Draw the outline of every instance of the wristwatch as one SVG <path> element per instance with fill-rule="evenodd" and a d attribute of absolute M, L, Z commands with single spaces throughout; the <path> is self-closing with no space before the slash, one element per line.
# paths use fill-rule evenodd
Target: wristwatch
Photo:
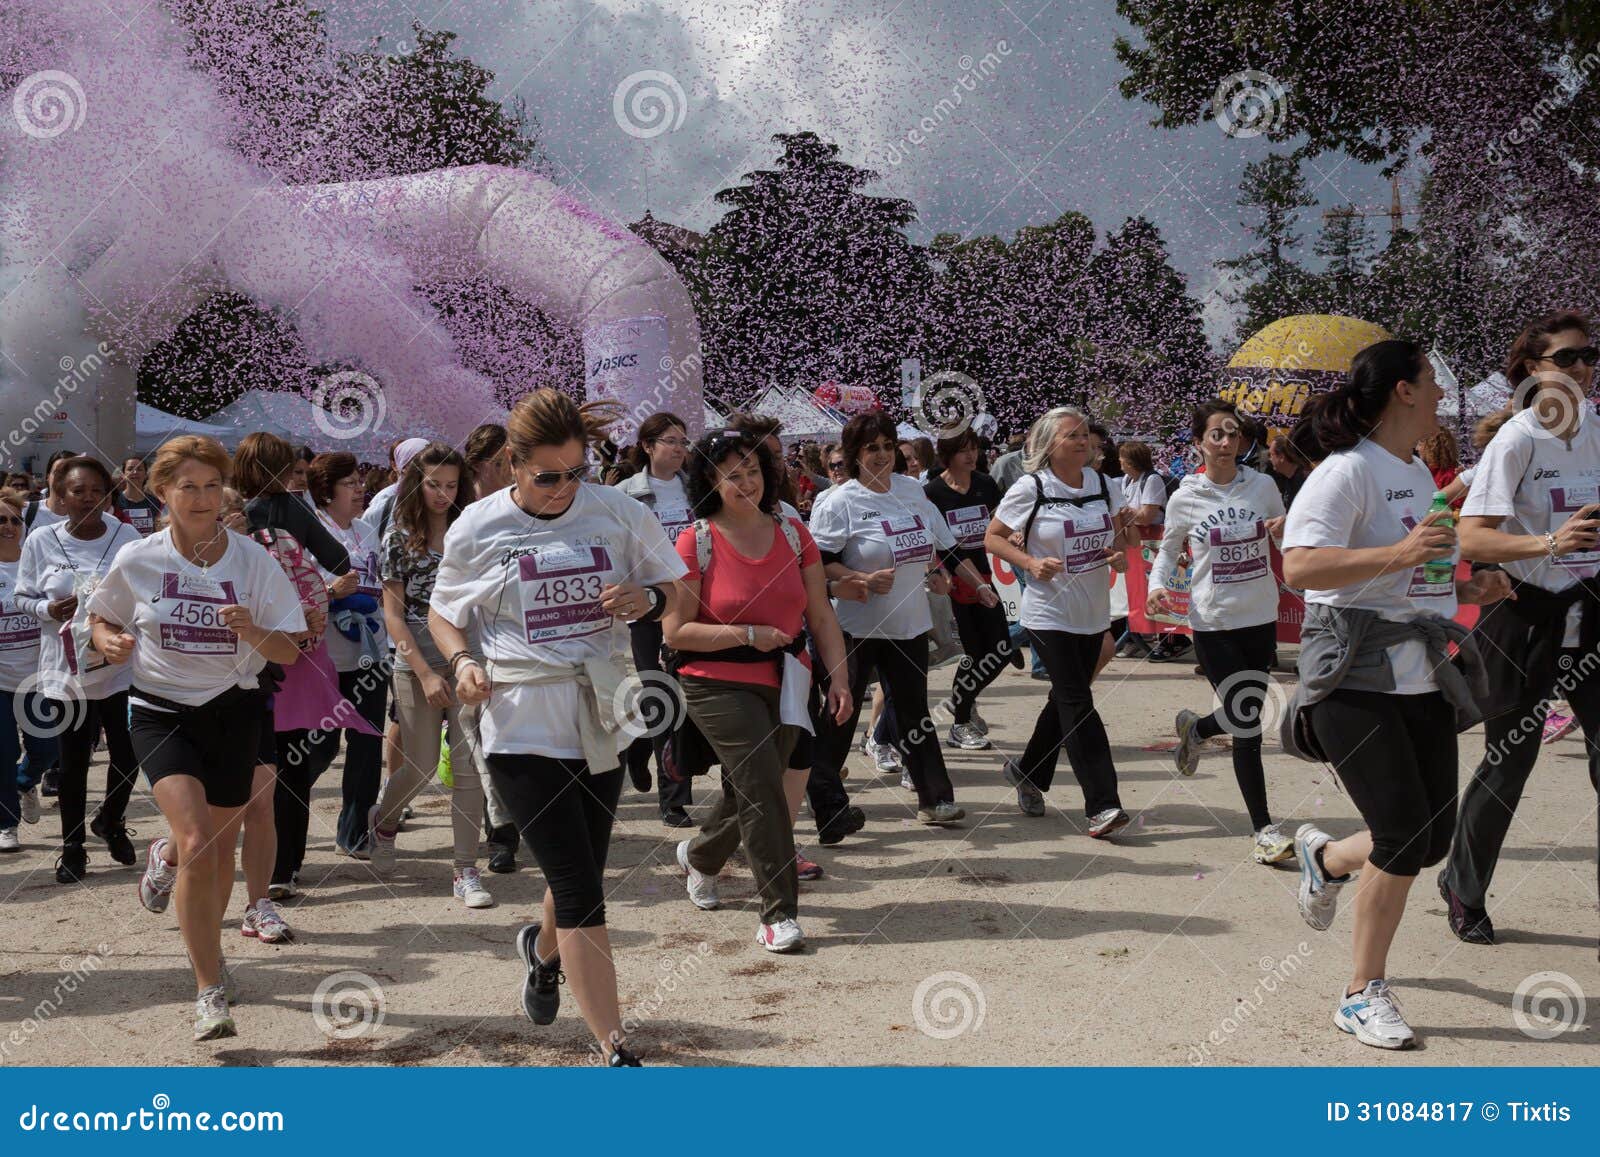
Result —
<path fill-rule="evenodd" d="M 646 586 L 644 589 L 649 601 L 649 606 L 648 610 L 651 614 L 662 605 L 664 597 L 659 589 L 654 586 Z"/>

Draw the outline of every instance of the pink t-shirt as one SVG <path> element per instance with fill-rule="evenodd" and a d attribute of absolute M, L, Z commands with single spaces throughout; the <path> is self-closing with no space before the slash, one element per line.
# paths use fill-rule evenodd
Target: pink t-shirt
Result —
<path fill-rule="evenodd" d="M 798 565 L 786 536 L 775 525 L 772 547 L 763 559 L 751 559 L 739 553 L 714 525 L 709 526 L 712 540 L 711 560 L 705 577 L 699 572 L 693 525 L 681 532 L 675 547 L 688 569 L 685 581 L 700 581 L 699 622 L 716 625 L 737 624 L 775 627 L 797 637 L 803 629 L 807 598 L 801 567 L 820 563 L 820 552 L 803 523 L 790 519 L 798 531 L 802 559 Z M 772 663 L 684 662 L 679 674 L 775 687 L 781 687 L 780 651 Z M 809 656 L 802 651 L 800 659 L 809 666 Z"/>

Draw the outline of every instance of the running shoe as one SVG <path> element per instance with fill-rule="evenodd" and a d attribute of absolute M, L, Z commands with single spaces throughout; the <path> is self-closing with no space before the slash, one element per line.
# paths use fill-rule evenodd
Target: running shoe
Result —
<path fill-rule="evenodd" d="M 911 792 L 916 792 L 916 786 L 909 770 L 902 770 L 899 779 L 899 786 L 904 790 Z"/>
<path fill-rule="evenodd" d="M 1257 864 L 1270 865 L 1292 858 L 1294 854 L 1294 840 L 1282 832 L 1281 825 L 1274 823 L 1261 828 L 1252 835 L 1252 858 Z"/>
<path fill-rule="evenodd" d="M 516 940 L 517 952 L 528 970 L 522 989 L 522 1002 L 525 1015 L 536 1025 L 548 1025 L 555 1021 L 560 1004 L 559 985 L 565 979 L 560 967 L 559 955 L 547 963 L 539 960 L 535 946 L 542 923 L 536 922 L 524 926 L 519 930 Z"/>
<path fill-rule="evenodd" d="M 231 1015 L 223 986 L 219 984 L 202 989 L 196 998 L 193 1040 L 197 1042 L 237 1036 L 236 1025 Z"/>
<path fill-rule="evenodd" d="M 1130 815 L 1120 808 L 1109 808 L 1091 816 L 1088 833 L 1091 838 L 1106 839 L 1128 825 L 1131 821 Z"/>
<path fill-rule="evenodd" d="M 516 854 L 520 838 L 515 824 L 506 824 L 494 829 L 490 833 L 490 843 L 493 849 L 487 864 L 490 871 L 499 874 L 508 874 L 517 871 Z"/>
<path fill-rule="evenodd" d="M 1032 817 L 1043 817 L 1047 811 L 1043 794 L 1037 787 L 1023 777 L 1020 767 L 1013 760 L 1007 759 L 1004 766 L 1003 775 L 1005 782 L 1015 788 L 1018 808 L 1023 814 Z"/>
<path fill-rule="evenodd" d="M 371 859 L 368 851 L 364 848 L 351 849 L 337 843 L 336 842 L 335 847 L 336 854 L 340 856 L 360 861 L 367 861 Z"/>
<path fill-rule="evenodd" d="M 1579 723 L 1571 713 L 1552 710 L 1548 714 L 1544 723 L 1541 743 L 1546 744 L 1553 743 L 1563 738 L 1576 729 Z"/>
<path fill-rule="evenodd" d="M 688 849 L 691 841 L 685 840 L 677 844 L 676 853 L 677 862 L 686 874 L 686 889 L 692 903 L 698 908 L 709 911 L 718 909 L 720 903 L 716 878 L 700 872 L 691 865 L 688 859 Z"/>
<path fill-rule="evenodd" d="M 607 1067 L 642 1067 L 642 1063 L 639 1058 L 623 1045 L 613 1043 L 613 1050 L 607 1060 Z"/>
<path fill-rule="evenodd" d="M 254 904 L 247 907 L 240 931 L 242 936 L 258 939 L 264 943 L 286 943 L 293 940 L 292 931 L 277 909 L 271 898 L 261 898 Z"/>
<path fill-rule="evenodd" d="M 46 798 L 59 797 L 60 773 L 59 768 L 48 768 L 42 774 L 39 786 L 40 794 Z"/>
<path fill-rule="evenodd" d="M 970 724 L 980 735 L 987 736 L 989 733 L 989 725 L 981 716 L 975 708 L 971 714 Z"/>
<path fill-rule="evenodd" d="M 298 893 L 294 882 L 291 878 L 290 882 L 270 883 L 268 889 L 268 898 L 274 902 L 283 901 L 294 898 Z"/>
<path fill-rule="evenodd" d="M 22 822 L 30 824 L 35 824 L 39 822 L 40 814 L 40 802 L 38 786 L 36 785 L 20 793 L 20 811 Z"/>
<path fill-rule="evenodd" d="M 972 724 L 963 724 L 957 723 L 952 725 L 947 740 L 949 746 L 965 750 L 982 750 L 991 747 L 990 740 Z"/>
<path fill-rule="evenodd" d="M 67 884 L 80 882 L 87 873 L 88 857 L 83 845 L 70 845 L 65 847 L 57 862 L 55 877 L 58 883 Z"/>
<path fill-rule="evenodd" d="M 863 746 L 864 751 L 873 761 L 879 772 L 886 773 L 898 770 L 902 767 L 901 757 L 897 749 L 892 744 L 879 744 L 868 737 Z"/>
<path fill-rule="evenodd" d="M 796 854 L 796 865 L 798 879 L 806 881 L 818 880 L 824 877 L 824 869 L 817 863 L 806 858 L 802 849 L 797 847 Z"/>
<path fill-rule="evenodd" d="M 167 863 L 160 854 L 168 842 L 168 837 L 158 837 L 149 844 L 147 851 L 147 863 L 139 882 L 138 892 L 141 905 L 150 912 L 159 914 L 166 911 L 177 876 L 177 867 Z"/>
<path fill-rule="evenodd" d="M 917 814 L 918 821 L 926 825 L 939 826 L 956 823 L 964 818 L 965 811 L 951 802 L 939 802 L 931 808 L 919 807 Z"/>
<path fill-rule="evenodd" d="M 1301 877 L 1298 893 L 1298 904 L 1301 915 L 1309 926 L 1318 931 L 1328 930 L 1336 914 L 1339 893 L 1343 885 L 1351 881 L 1352 875 L 1336 878 L 1328 877 L 1321 861 L 1321 852 L 1332 838 L 1313 824 L 1307 823 L 1298 828 L 1294 842 L 1294 849 L 1300 865 Z"/>
<path fill-rule="evenodd" d="M 16 827 L 0 828 L 0 853 L 14 853 L 20 851 L 20 844 L 18 839 Z"/>
<path fill-rule="evenodd" d="M 379 805 L 375 804 L 368 812 L 369 828 L 368 844 L 369 860 L 373 870 L 380 874 L 387 874 L 394 870 L 396 862 L 395 834 L 383 835 L 378 831 Z"/>
<path fill-rule="evenodd" d="M 1334 1026 L 1355 1036 L 1361 1043 L 1378 1048 L 1396 1050 L 1413 1048 L 1416 1036 L 1404 1019 L 1397 999 L 1384 979 L 1371 980 L 1360 992 L 1342 998 L 1333 1016 Z"/>
<path fill-rule="evenodd" d="M 674 828 L 682 828 L 694 826 L 694 822 L 683 806 L 676 806 L 665 809 L 661 812 L 662 823 L 666 826 Z"/>
<path fill-rule="evenodd" d="M 767 951 L 775 953 L 785 953 L 800 950 L 804 945 L 804 934 L 795 919 L 784 918 L 772 924 L 763 923 L 759 925 L 755 941 Z"/>
<path fill-rule="evenodd" d="M 113 860 L 121 865 L 133 865 L 136 860 L 136 854 L 126 826 L 120 821 L 113 824 L 100 815 L 96 815 L 90 824 L 90 833 L 104 841 Z"/>
<path fill-rule="evenodd" d="M 1467 906 L 1448 885 L 1445 873 L 1440 872 L 1437 882 L 1439 891 L 1447 906 L 1447 919 L 1452 932 L 1464 943 L 1492 946 L 1496 943 L 1493 925 L 1485 908 Z"/>
<path fill-rule="evenodd" d="M 462 900 L 466 907 L 472 909 L 486 909 L 494 906 L 494 899 L 484 886 L 477 867 L 464 867 L 456 870 L 453 885 L 453 895 Z"/>
<path fill-rule="evenodd" d="M 849 805 L 817 821 L 818 843 L 824 846 L 831 846 L 840 843 L 845 837 L 861 830 L 866 824 L 865 812 L 857 806 Z"/>
<path fill-rule="evenodd" d="M 1198 768 L 1200 760 L 1202 740 L 1197 731 L 1201 718 L 1196 712 L 1185 709 L 1179 711 L 1175 719 L 1175 731 L 1178 741 L 1173 753 L 1174 763 L 1182 776 L 1193 776 Z"/>

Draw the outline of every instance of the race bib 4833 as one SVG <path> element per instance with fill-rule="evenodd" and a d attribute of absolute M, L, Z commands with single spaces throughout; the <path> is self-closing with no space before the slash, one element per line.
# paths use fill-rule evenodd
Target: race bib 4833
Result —
<path fill-rule="evenodd" d="M 600 605 L 601 595 L 612 567 L 609 551 L 603 546 L 575 547 L 558 544 L 521 557 L 518 561 L 526 635 L 528 643 L 544 642 L 581 637 L 605 629 L 610 618 Z"/>

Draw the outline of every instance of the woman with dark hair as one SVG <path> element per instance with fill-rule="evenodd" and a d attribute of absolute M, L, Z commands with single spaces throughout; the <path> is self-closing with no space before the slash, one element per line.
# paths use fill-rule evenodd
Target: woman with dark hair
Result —
<path fill-rule="evenodd" d="M 658 520 L 669 542 L 676 542 L 679 533 L 693 522 L 683 471 L 690 445 L 685 422 L 672 412 L 658 412 L 645 419 L 639 430 L 637 445 L 628 454 L 638 472 L 617 484 L 618 491 L 644 504 Z M 692 805 L 692 787 L 690 779 L 674 780 L 661 771 L 671 736 L 669 731 L 633 739 L 627 754 L 627 772 L 636 791 L 648 792 L 651 785 L 649 762 L 652 751 L 656 757 L 659 812 L 663 825 L 680 829 L 694 824 L 686 809 Z M 661 671 L 662 627 L 659 619 L 630 623 L 631 647 L 637 671 Z"/>
<path fill-rule="evenodd" d="M 435 441 L 412 458 L 402 476 L 391 525 L 381 554 L 384 618 L 395 652 L 393 689 L 402 758 L 368 814 L 368 850 L 373 870 L 386 875 L 396 867 L 396 836 L 405 806 L 434 779 L 439 762 L 442 727 L 450 748 L 452 784 L 449 793 L 453 847 L 453 896 L 472 909 L 489 908 L 494 902 L 476 867 L 479 827 L 484 807 L 483 791 L 473 751 L 473 740 L 451 688 L 452 666 L 429 627 L 428 611 L 448 532 L 463 514 L 466 465 L 460 452 Z"/>
<path fill-rule="evenodd" d="M 987 724 L 976 712 L 977 697 L 1013 659 L 1006 615 L 997 603 L 987 605 L 981 598 L 984 587 L 993 592 L 983 536 L 1001 497 L 998 486 L 987 474 L 976 469 L 980 452 L 978 435 L 969 429 L 939 440 L 935 450 L 940 471 L 930 477 L 923 488 L 928 499 L 944 519 L 956 541 L 956 554 L 970 562 L 985 581 L 976 589 L 958 579 L 952 584 L 951 603 L 963 651 L 949 702 L 954 718 L 947 741 L 953 747 L 975 751 L 990 747 Z"/>
<path fill-rule="evenodd" d="M 826 722 L 816 744 L 815 760 L 826 781 L 837 779 L 851 745 L 862 695 L 874 667 L 899 718 L 908 724 L 900 742 L 917 799 L 917 820 L 928 825 L 954 824 L 965 816 L 956 804 L 939 743 L 931 728 L 927 699 L 928 637 L 932 622 L 926 591 L 948 592 L 947 566 L 955 570 L 991 606 L 999 601 L 970 562 L 955 555 L 956 540 L 942 514 L 930 503 L 917 481 L 894 473 L 895 425 L 885 414 L 876 412 L 855 416 L 844 427 L 842 441 L 852 480 L 823 493 L 813 508 L 811 528 L 831 580 L 866 584 L 867 598 L 860 602 L 841 600 L 836 613 L 844 633 L 850 674 L 851 713 L 843 725 Z"/>
<path fill-rule="evenodd" d="M 1564 696 L 1585 735 L 1590 783 L 1600 792 L 1600 679 L 1593 678 L 1592 657 L 1600 643 L 1600 503 L 1600 425 L 1588 397 L 1599 355 L 1587 319 L 1570 311 L 1541 319 L 1519 334 L 1508 359 L 1507 376 L 1514 388 L 1511 415 L 1483 449 L 1462 512 L 1460 534 L 1464 552 L 1478 562 L 1501 564 L 1515 595 L 1481 614 L 1475 632 L 1488 641 L 1482 648 L 1491 695 L 1484 703 L 1486 754 L 1463 794 L 1449 862 L 1438 880 L 1452 931 L 1466 943 L 1493 945 L 1495 932 L 1487 910 L 1488 889 L 1514 813 L 1540 748 L 1522 739 L 1548 721 L 1551 699 Z"/>
<path fill-rule="evenodd" d="M 128 734 L 128 693 L 132 673 L 109 664 L 90 644 L 87 602 L 121 551 L 142 538 L 132 526 L 103 516 L 103 507 L 112 490 L 111 472 L 95 458 L 80 456 L 60 461 L 54 471 L 52 500 L 59 503 L 64 519 L 38 527 L 24 538 L 16 575 L 15 604 L 41 623 L 35 690 L 45 697 L 48 716 L 65 724 L 58 737 L 60 768 L 59 805 L 63 844 L 55 874 L 58 883 L 77 883 L 87 872 L 85 820 L 89 767 L 95 742 L 103 727 L 109 752 L 106 795 L 87 830 L 104 841 L 114 861 L 131 865 L 136 859 L 125 825 L 125 813 L 140 769 Z"/>
<path fill-rule="evenodd" d="M 736 847 L 744 845 L 762 907 L 756 942 L 771 952 L 796 951 L 804 944 L 798 921 L 798 861 L 793 831 L 810 768 L 791 769 L 794 741 L 812 726 L 806 712 L 812 681 L 805 633 L 809 629 L 831 677 L 825 713 L 837 725 L 851 713 L 843 640 L 831 605 L 818 547 L 798 519 L 777 512 L 777 465 L 763 439 L 729 430 L 704 438 L 695 447 L 687 483 L 697 522 L 678 536 L 677 551 L 687 568 L 684 597 L 664 619 L 665 637 L 682 659 L 677 674 L 692 722 L 712 745 L 722 770 L 722 796 L 696 838 L 679 843 L 677 854 L 693 904 L 707 910 L 718 907 L 717 876 Z"/>
<path fill-rule="evenodd" d="M 1155 468 L 1152 450 L 1146 443 L 1139 441 L 1126 441 L 1116 448 L 1116 459 L 1123 475 L 1123 496 L 1127 509 L 1131 510 L 1134 526 L 1152 526 L 1161 524 L 1167 499 L 1164 481 Z"/>
<path fill-rule="evenodd" d="M 1205 470 L 1187 475 L 1167 506 L 1164 536 L 1150 579 L 1147 613 L 1176 612 L 1166 586 L 1181 555 L 1189 554 L 1192 570 L 1188 615 L 1199 665 L 1219 698 L 1219 707 L 1203 716 L 1185 708 L 1174 721 L 1179 744 L 1173 754 L 1180 773 L 1188 777 L 1197 771 L 1204 740 L 1226 733 L 1232 737 L 1233 769 L 1253 827 L 1251 858 L 1262 864 L 1277 863 L 1293 855 L 1293 842 L 1270 818 L 1261 753 L 1261 736 L 1270 670 L 1277 645 L 1278 587 L 1271 566 L 1269 539 L 1280 536 L 1285 512 L 1281 495 L 1273 480 L 1236 461 L 1245 441 L 1243 424 L 1233 404 L 1214 398 L 1195 407 L 1192 418 L 1194 444 Z"/>
<path fill-rule="evenodd" d="M 1300 865 L 1299 910 L 1309 927 L 1325 931 L 1334 920 L 1340 889 L 1361 871 L 1353 932 L 1353 975 L 1335 1008 L 1334 1025 L 1371 1047 L 1410 1048 L 1416 1040 L 1386 979 L 1388 953 L 1416 874 L 1446 855 L 1457 806 L 1457 732 L 1479 719 L 1473 693 L 1481 687 L 1482 667 L 1472 635 L 1453 621 L 1458 601 L 1490 602 L 1508 589 L 1504 573 L 1483 571 L 1466 584 L 1453 579 L 1456 536 L 1446 514 L 1431 514 L 1432 477 L 1413 449 L 1437 428 L 1437 407 L 1442 394 L 1429 361 L 1417 343 L 1387 339 L 1359 352 L 1342 387 L 1313 400 L 1297 426 L 1297 441 L 1318 461 L 1288 515 L 1284 536 L 1284 580 L 1306 591 L 1299 683 L 1281 728 L 1285 749 L 1300 758 L 1329 763 L 1368 827 L 1337 841 L 1310 822 L 1296 832 L 1295 851 Z M 1450 645 L 1457 647 L 1459 667 L 1451 661 Z"/>
<path fill-rule="evenodd" d="M 559 1009 L 559 982 L 566 977 L 608 1067 L 639 1065 L 623 1037 L 614 963 L 606 925 L 604 869 L 622 781 L 621 754 L 628 738 L 617 701 L 627 698 L 623 665 L 627 621 L 659 617 L 672 606 L 685 568 L 649 510 L 610 487 L 587 484 L 589 450 L 603 440 L 616 409 L 605 403 L 577 404 L 560 391 L 545 388 L 523 396 L 506 419 L 515 484 L 470 507 L 447 535 L 431 599 L 430 630 L 448 656 L 462 703 L 483 703 L 482 732 L 490 774 L 547 881 L 541 919 L 519 930 L 516 948 L 527 970 L 522 991 L 523 1011 L 537 1025 L 551 1024 Z M 467 646 L 466 627 L 475 620 L 482 628 L 482 664 Z"/>

